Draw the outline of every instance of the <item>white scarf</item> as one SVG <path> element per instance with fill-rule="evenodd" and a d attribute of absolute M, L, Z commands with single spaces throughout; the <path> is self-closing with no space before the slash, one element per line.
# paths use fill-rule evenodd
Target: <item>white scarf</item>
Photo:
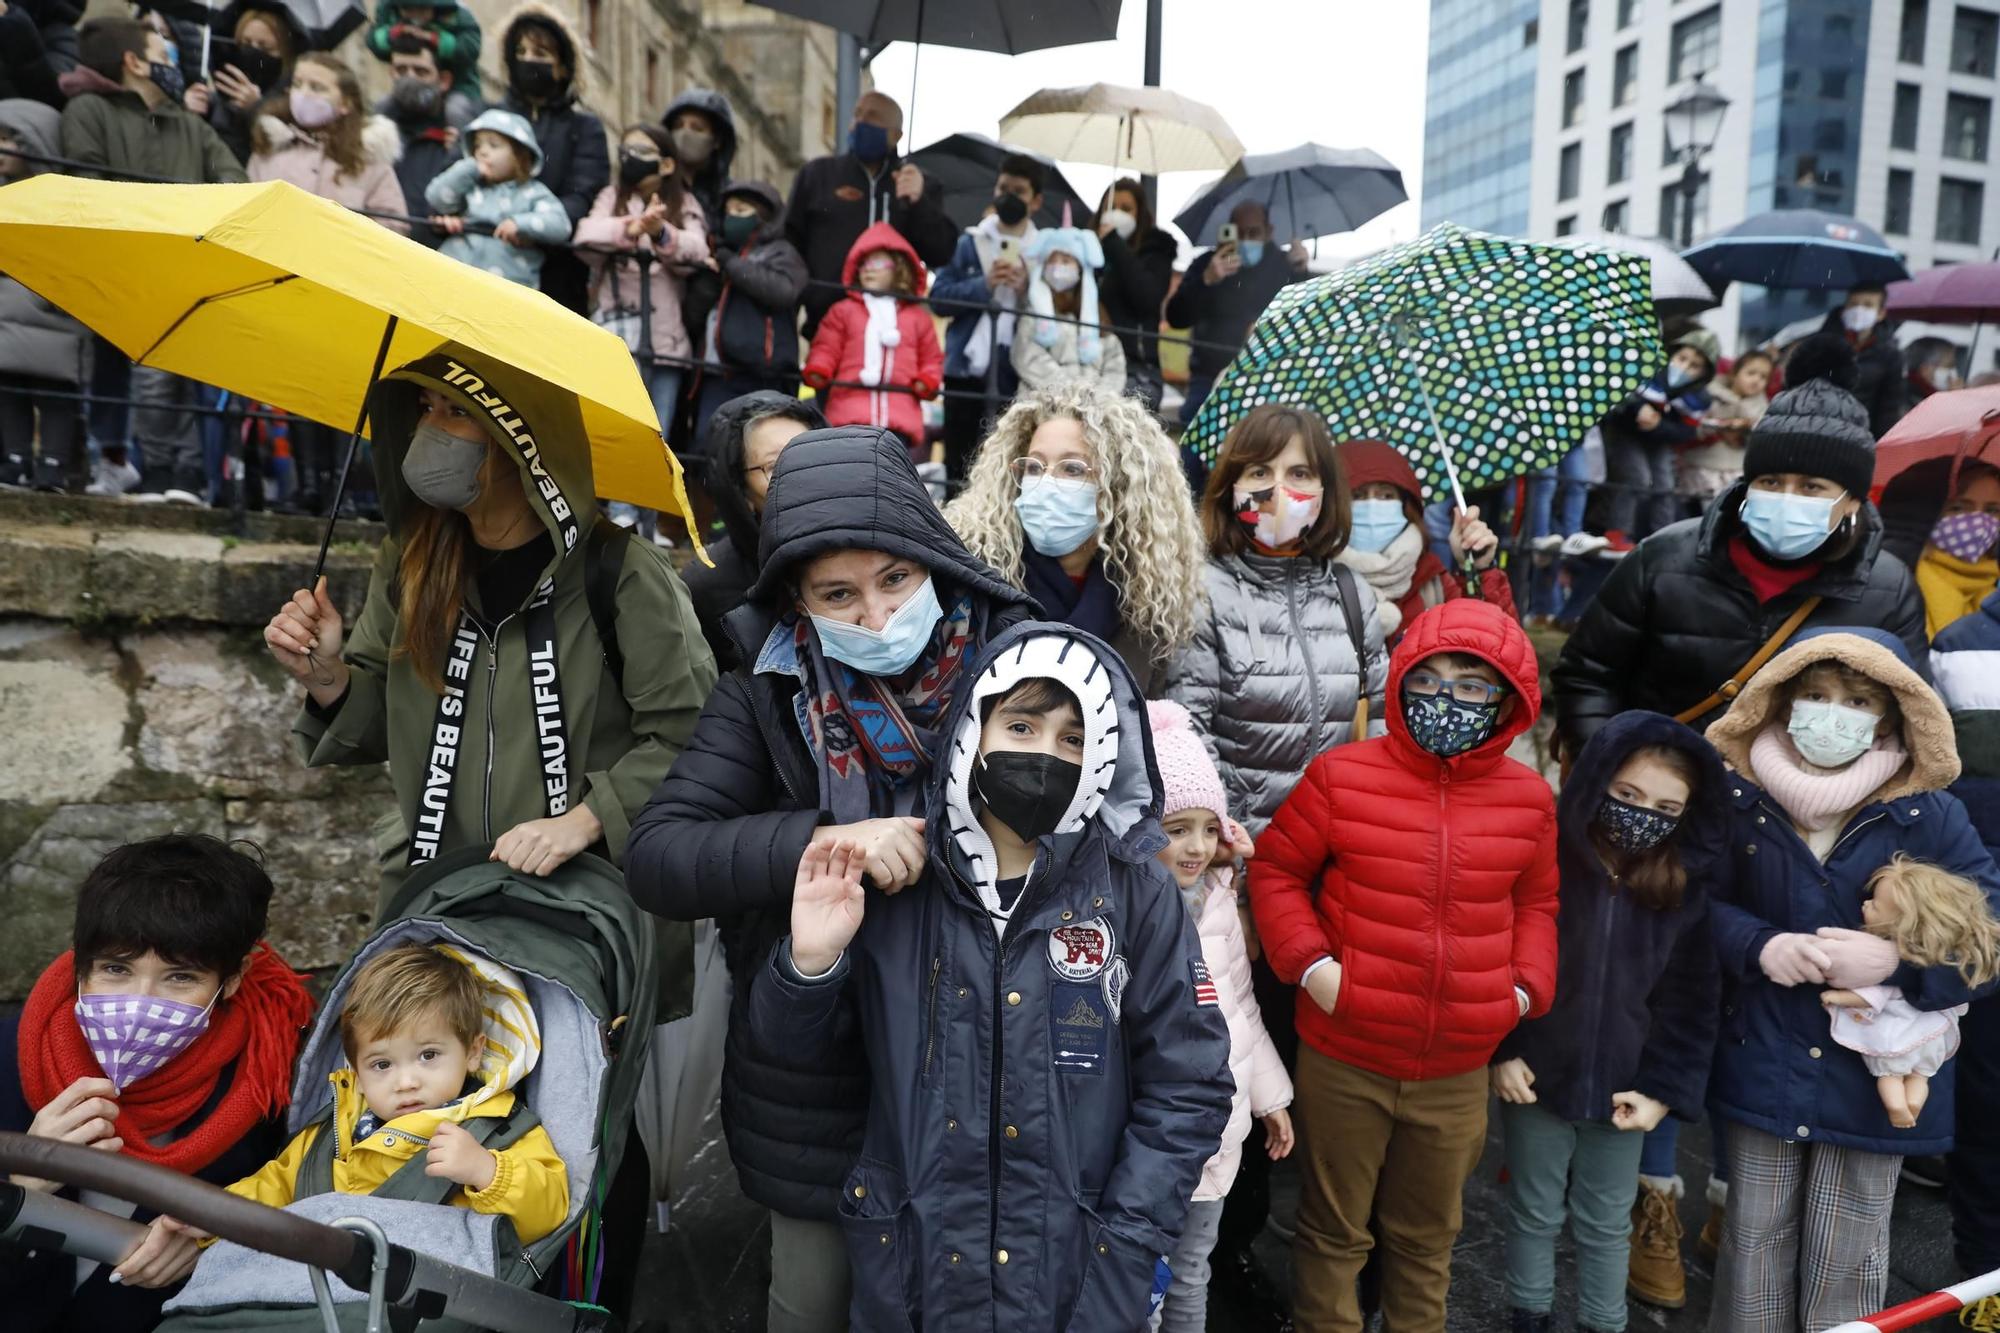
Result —
<path fill-rule="evenodd" d="M 901 337 L 898 322 L 899 301 L 894 295 L 865 293 L 863 297 L 868 313 L 864 350 L 864 360 L 860 378 L 863 383 L 872 387 L 880 384 L 893 373 L 894 349 L 900 345 Z"/>
<path fill-rule="evenodd" d="M 1335 559 L 1351 568 L 1371 585 L 1377 595 L 1377 613 L 1386 637 L 1396 634 L 1403 620 L 1399 602 L 1409 591 L 1417 564 L 1423 552 L 1423 535 L 1417 524 L 1408 524 L 1381 552 L 1364 552 L 1348 546 Z"/>
<path fill-rule="evenodd" d="M 1010 348 L 1015 333 L 1018 293 L 1011 287 L 990 290 L 992 301 L 1004 309 L 997 322 L 990 313 L 981 313 L 965 349 L 967 369 L 972 377 L 982 377 L 986 374 L 994 347 Z M 982 272 L 989 272 L 997 259 L 1003 235 L 997 216 L 988 214 L 970 231 Z M 1017 238 L 1023 251 L 1035 238 L 1039 230 L 1030 220 Z"/>

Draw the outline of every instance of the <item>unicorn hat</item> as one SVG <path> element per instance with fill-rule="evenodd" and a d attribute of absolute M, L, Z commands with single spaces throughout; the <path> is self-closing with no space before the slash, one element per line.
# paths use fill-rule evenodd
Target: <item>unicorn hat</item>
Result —
<path fill-rule="evenodd" d="M 1105 262 L 1099 237 L 1092 231 L 1066 226 L 1042 229 L 1022 252 L 1029 266 L 1030 282 L 1028 295 L 1030 312 L 1041 317 L 1054 315 L 1053 294 L 1043 276 L 1043 265 L 1051 255 L 1059 253 L 1074 257 L 1081 266 L 1077 336 L 1078 359 L 1083 365 L 1096 365 L 1100 357 L 1099 310 L 1095 273 Z M 1034 337 L 1041 346 L 1052 347 L 1059 338 L 1064 326 L 1045 318 L 1037 321 Z"/>

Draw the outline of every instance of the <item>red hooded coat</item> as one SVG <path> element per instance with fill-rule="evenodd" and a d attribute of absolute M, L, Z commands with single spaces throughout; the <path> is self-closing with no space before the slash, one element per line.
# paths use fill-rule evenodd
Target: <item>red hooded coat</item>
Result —
<path fill-rule="evenodd" d="M 897 346 L 881 348 L 881 364 L 875 388 L 825 388 L 830 383 L 861 384 L 868 366 L 870 310 L 866 297 L 850 290 L 824 317 L 812 342 L 802 376 L 806 383 L 825 393 L 823 411 L 829 426 L 862 425 L 892 428 L 914 449 L 924 444 L 925 432 L 920 400 L 934 397 L 943 379 L 943 353 L 928 306 L 915 301 L 900 300 L 896 312 Z M 916 271 L 915 295 L 921 296 L 927 288 L 927 270 L 909 242 L 889 223 L 876 223 L 861 234 L 847 255 L 841 280 L 850 288 L 856 286 L 862 257 L 879 250 L 891 250 L 903 256 Z"/>
<path fill-rule="evenodd" d="M 1534 723 L 1540 704 L 1536 655 L 1519 625 L 1489 603 L 1459 598 L 1426 611 L 1408 626 L 1388 668 L 1386 736 L 1337 747 L 1316 759 L 1261 837 L 1249 871 L 1253 910 L 1265 951 L 1277 976 L 1292 984 L 1319 958 L 1332 957 L 1342 966 L 1341 984 L 1331 1016 L 1300 990 L 1296 1019 L 1301 1038 L 1329 1058 L 1398 1080 L 1436 1079 L 1465 1073 L 1487 1064 L 1498 1042 L 1521 1020 L 1514 986 L 1528 993 L 1530 1017 L 1546 1012 L 1553 999 L 1556 957 L 1557 839 L 1553 798 L 1545 778 L 1503 754 L 1511 740 Z M 1486 743 L 1448 760 L 1425 751 L 1409 736 L 1399 702 L 1403 677 L 1424 659 L 1444 651 L 1473 654 L 1496 666 L 1516 703 Z"/>

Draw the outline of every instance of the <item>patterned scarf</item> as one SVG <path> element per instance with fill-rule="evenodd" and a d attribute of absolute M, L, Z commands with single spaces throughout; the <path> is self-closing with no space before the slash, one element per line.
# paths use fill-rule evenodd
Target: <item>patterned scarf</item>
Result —
<path fill-rule="evenodd" d="M 984 615 L 975 616 L 972 597 L 961 594 L 939 622 L 930 646 L 912 669 L 897 681 L 863 675 L 824 654 L 808 617 L 795 615 L 793 643 L 804 672 L 799 697 L 812 747 L 821 764 L 820 799 L 839 824 L 896 814 L 898 790 L 928 775 L 938 739 L 937 727 L 952 701 L 960 669 L 984 639 Z"/>

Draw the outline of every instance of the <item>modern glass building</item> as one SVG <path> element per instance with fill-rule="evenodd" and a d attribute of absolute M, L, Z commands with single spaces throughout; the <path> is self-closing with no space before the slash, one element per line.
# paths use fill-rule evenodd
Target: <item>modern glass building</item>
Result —
<path fill-rule="evenodd" d="M 1523 235 L 1527 230 L 1539 21 L 1542 0 L 1431 0 L 1425 146 L 1421 224 L 1425 228 L 1445 219 L 1495 233 Z"/>

